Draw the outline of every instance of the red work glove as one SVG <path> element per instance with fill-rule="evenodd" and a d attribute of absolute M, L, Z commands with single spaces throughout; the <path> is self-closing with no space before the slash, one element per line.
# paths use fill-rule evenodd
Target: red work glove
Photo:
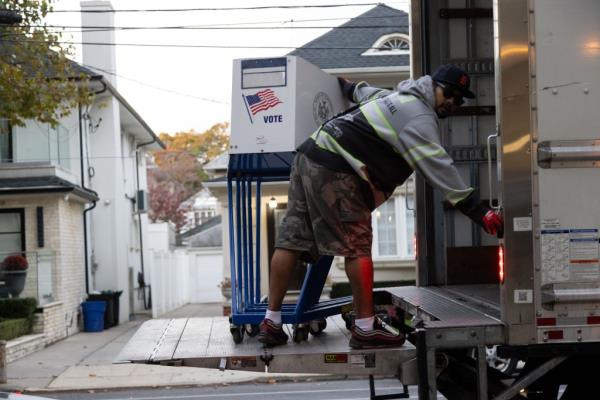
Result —
<path fill-rule="evenodd" d="M 491 210 L 488 210 L 482 219 L 482 225 L 486 233 L 492 235 L 496 235 L 496 233 L 498 237 L 501 237 L 503 233 L 503 226 L 504 222 L 502 216 Z"/>

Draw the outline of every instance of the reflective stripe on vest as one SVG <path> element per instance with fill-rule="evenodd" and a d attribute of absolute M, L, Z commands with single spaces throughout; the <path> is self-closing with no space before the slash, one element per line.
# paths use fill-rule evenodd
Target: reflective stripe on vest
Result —
<path fill-rule="evenodd" d="M 319 148 L 326 150 L 343 157 L 357 173 L 360 177 L 368 182 L 368 178 L 365 172 L 366 166 L 363 162 L 357 159 L 353 156 L 341 146 L 339 144 L 330 134 L 322 129 L 320 129 L 311 135 L 311 137 Z"/>

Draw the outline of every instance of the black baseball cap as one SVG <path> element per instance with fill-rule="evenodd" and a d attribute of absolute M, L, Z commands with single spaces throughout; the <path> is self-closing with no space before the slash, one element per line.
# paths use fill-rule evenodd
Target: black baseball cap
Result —
<path fill-rule="evenodd" d="M 446 64 L 439 67 L 431 76 L 434 81 L 449 85 L 457 89 L 462 95 L 464 97 L 471 99 L 475 97 L 475 94 L 469 90 L 470 82 L 470 77 L 466 72 L 459 68 L 449 64 Z"/>

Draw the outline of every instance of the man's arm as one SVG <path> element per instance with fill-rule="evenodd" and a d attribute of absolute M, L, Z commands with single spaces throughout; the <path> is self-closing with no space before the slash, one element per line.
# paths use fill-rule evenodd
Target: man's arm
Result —
<path fill-rule="evenodd" d="M 338 77 L 338 81 L 344 97 L 350 101 L 358 104 L 380 97 L 384 96 L 390 93 L 390 91 L 385 89 L 369 86 L 368 83 L 363 81 L 356 83 L 342 77 Z"/>
<path fill-rule="evenodd" d="M 502 234 L 503 224 L 502 218 L 486 206 L 482 204 L 474 189 L 466 185 L 454 165 L 453 161 L 442 146 L 437 141 L 437 125 L 429 116 L 417 117 L 405 126 L 404 130 L 400 133 L 404 147 L 402 155 L 412 168 L 421 175 L 433 186 L 441 190 L 446 200 L 483 228 L 489 234 Z"/>

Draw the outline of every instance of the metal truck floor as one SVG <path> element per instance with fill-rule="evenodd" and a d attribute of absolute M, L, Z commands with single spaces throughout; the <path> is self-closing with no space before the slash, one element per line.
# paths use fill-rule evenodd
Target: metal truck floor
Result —
<path fill-rule="evenodd" d="M 201 318 L 157 319 L 145 322 L 122 350 L 115 362 L 149 363 L 167 365 L 228 369 L 264 372 L 267 364 L 269 372 L 347 374 L 364 375 L 395 374 L 401 362 L 413 359 L 416 355 L 416 350 L 412 344 L 408 343 L 400 347 L 374 350 L 351 350 L 348 345 L 349 339 L 345 324 L 340 316 L 327 318 L 328 326 L 320 336 L 310 336 L 307 342 L 295 343 L 291 340 L 291 326 L 286 325 L 290 339 L 287 345 L 270 348 L 264 348 L 255 338 L 245 337 L 243 343 L 234 344 L 229 328 L 229 323 L 227 317 Z"/>
<path fill-rule="evenodd" d="M 391 295 L 393 304 L 405 310 L 423 320 L 424 327 L 429 329 L 442 328 L 474 327 L 476 326 L 501 327 L 499 297 L 499 290 L 498 285 L 454 285 L 456 286 L 430 287 L 417 287 L 413 286 L 390 288 L 386 289 Z"/>

